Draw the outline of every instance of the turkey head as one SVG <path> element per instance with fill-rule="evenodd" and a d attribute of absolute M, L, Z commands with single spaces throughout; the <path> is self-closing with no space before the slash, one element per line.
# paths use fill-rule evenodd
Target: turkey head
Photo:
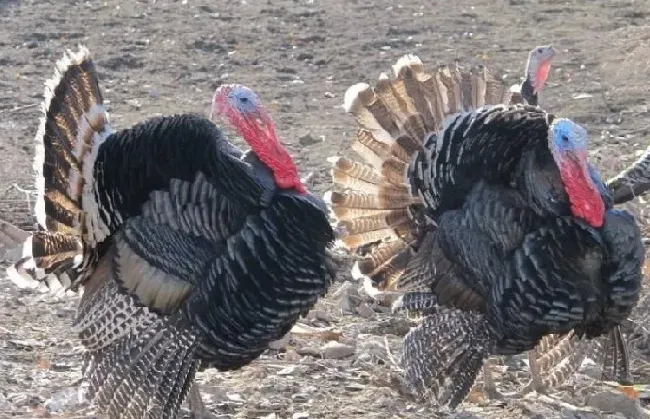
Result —
<path fill-rule="evenodd" d="M 592 226 L 597 228 L 603 225 L 605 207 L 598 188 L 592 177 L 587 160 L 587 131 L 582 127 L 567 119 L 556 119 L 549 128 L 549 145 L 554 159 L 560 171 L 561 178 L 569 199 L 572 215 L 582 219 Z"/>
<path fill-rule="evenodd" d="M 277 186 L 282 189 L 293 189 L 301 193 L 307 193 L 298 175 L 298 171 L 294 161 L 278 139 L 273 122 L 257 94 L 248 87 L 237 84 L 218 86 L 214 96 L 212 106 L 212 119 L 223 118 L 237 131 L 250 146 L 259 159 L 272 173 Z"/>

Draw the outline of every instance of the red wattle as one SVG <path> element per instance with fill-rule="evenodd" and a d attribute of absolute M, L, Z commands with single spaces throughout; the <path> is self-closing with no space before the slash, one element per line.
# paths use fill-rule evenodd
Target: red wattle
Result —
<path fill-rule="evenodd" d="M 277 186 L 282 189 L 293 189 L 302 194 L 307 192 L 299 177 L 297 168 L 293 160 L 287 151 L 278 141 L 272 121 L 266 118 L 260 118 L 263 120 L 242 117 L 239 113 L 235 112 L 231 109 L 228 116 L 232 125 L 237 128 L 244 139 L 255 153 L 261 162 L 267 166 L 273 174 L 274 179 Z"/>
<path fill-rule="evenodd" d="M 603 200 L 586 167 L 568 158 L 560 167 L 561 176 L 570 202 L 571 212 L 573 216 L 583 219 L 591 226 L 597 228 L 601 227 L 604 222 L 605 208 Z"/>
<path fill-rule="evenodd" d="M 549 59 L 549 61 L 543 62 L 539 64 L 535 77 L 536 86 L 535 87 L 536 91 L 540 91 L 544 85 L 548 77 L 548 73 L 550 72 L 551 63 Z"/>

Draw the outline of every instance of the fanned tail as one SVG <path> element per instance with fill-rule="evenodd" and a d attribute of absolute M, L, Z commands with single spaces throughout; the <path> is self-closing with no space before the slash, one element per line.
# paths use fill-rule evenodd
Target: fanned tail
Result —
<path fill-rule="evenodd" d="M 95 245 L 94 241 L 85 239 L 93 234 L 87 226 L 82 204 L 84 194 L 92 193 L 89 180 L 92 176 L 93 162 L 93 147 L 111 132 L 98 81 L 96 71 L 87 49 L 81 46 L 78 52 L 67 51 L 63 58 L 56 63 L 54 78 L 46 82 L 43 107 L 44 115 L 35 138 L 35 156 L 33 165 L 37 198 L 34 210 L 38 225 L 37 232 L 26 241 L 23 248 L 23 257 L 7 271 L 11 279 L 20 286 L 35 288 L 76 288 L 83 263 L 89 263 L 87 256 Z"/>
<path fill-rule="evenodd" d="M 345 110 L 356 118 L 358 126 L 351 147 L 363 161 L 355 161 L 342 157 L 334 158 L 331 174 L 334 187 L 326 196 L 343 243 L 348 248 L 363 257 L 354 268 L 353 274 L 369 277 L 380 290 L 397 290 L 398 280 L 420 244 L 423 231 L 435 229 L 435 223 L 427 219 L 421 198 L 412 192 L 407 175 L 408 167 L 414 156 L 421 150 L 428 135 L 440 129 L 448 116 L 490 104 L 511 103 L 512 90 L 483 66 L 464 69 L 458 65 L 437 67 L 433 72 L 427 72 L 421 60 L 416 55 L 404 55 L 393 67 L 393 79 L 383 73 L 374 87 L 362 82 L 352 86 L 345 93 Z"/>
<path fill-rule="evenodd" d="M 404 353 L 402 361 L 405 369 L 405 379 L 410 388 L 421 398 L 430 400 L 436 404 L 454 409 L 468 394 L 485 360 L 489 355 L 495 343 L 484 317 L 479 314 L 465 311 L 444 309 L 425 317 L 420 324 L 408 333 L 404 342 Z"/>

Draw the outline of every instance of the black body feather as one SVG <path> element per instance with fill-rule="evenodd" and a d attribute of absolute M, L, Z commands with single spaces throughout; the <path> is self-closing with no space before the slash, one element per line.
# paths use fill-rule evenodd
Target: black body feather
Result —
<path fill-rule="evenodd" d="M 315 195 L 277 189 L 269 171 L 252 152 L 245 154 L 229 143 L 218 127 L 204 117 L 189 114 L 152 118 L 127 129 L 113 132 L 101 103 L 97 77 L 86 49 L 77 54 L 70 53 L 59 64 L 53 95 L 46 103 L 45 128 L 37 136 L 38 145 L 44 143 L 44 156 L 37 157 L 36 166 L 44 168 L 37 180 L 44 209 L 38 216 L 42 228 L 25 245 L 30 254 L 13 266 L 15 277 L 34 284 L 84 290 L 74 325 L 87 351 L 84 357 L 84 386 L 92 403 L 110 418 L 174 418 L 193 381 L 196 368 L 213 366 L 221 370 L 237 369 L 255 360 L 273 340 L 281 338 L 326 292 L 335 274 L 329 251 L 335 235 L 328 221 L 325 203 Z M 62 164 L 53 173 L 52 160 Z"/>
<path fill-rule="evenodd" d="M 612 209 L 613 200 L 594 167 L 589 167 L 607 210 L 604 226 L 595 229 L 571 215 L 569 199 L 549 146 L 549 133 L 556 118 L 539 107 L 510 104 L 513 98 L 501 94 L 503 86 L 482 67 L 468 70 L 444 65 L 428 74 L 417 56 L 404 56 L 393 67 L 395 79 L 381 79 L 375 86 L 355 85 L 346 92 L 346 110 L 357 118 L 358 132 L 351 146 L 367 163 L 338 159 L 332 170 L 334 185 L 329 207 L 349 234 L 342 239 L 363 257 L 355 268 L 382 290 L 404 292 L 396 308 L 420 311 L 427 316 L 405 339 L 404 363 L 407 380 L 418 394 L 453 407 L 465 397 L 485 358 L 491 354 L 512 354 L 533 349 L 547 334 L 561 335 L 571 331 L 590 339 L 607 333 L 615 337 L 620 322 L 629 314 L 639 295 L 643 254 L 639 228 L 629 213 Z"/>

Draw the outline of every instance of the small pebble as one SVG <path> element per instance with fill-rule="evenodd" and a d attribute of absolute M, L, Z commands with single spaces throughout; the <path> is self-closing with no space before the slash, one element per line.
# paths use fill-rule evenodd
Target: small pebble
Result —
<path fill-rule="evenodd" d="M 340 342 L 330 341 L 322 347 L 322 353 L 324 358 L 331 359 L 339 359 L 348 357 L 354 355 L 356 349 L 352 346 L 339 343 Z"/>
<path fill-rule="evenodd" d="M 296 403 L 306 403 L 309 401 L 309 397 L 307 394 L 303 393 L 297 393 L 292 395 L 292 401 Z"/>
<path fill-rule="evenodd" d="M 365 386 L 359 384 L 353 383 L 347 385 L 343 388 L 347 391 L 352 392 L 359 392 L 364 390 L 365 388 Z"/>
<path fill-rule="evenodd" d="M 295 367 L 294 366 L 291 366 L 284 368 L 276 373 L 277 375 L 284 376 L 290 375 L 294 373 L 295 369 Z"/>
<path fill-rule="evenodd" d="M 648 418 L 649 416 L 642 411 L 639 401 L 631 399 L 621 392 L 609 391 L 603 391 L 598 393 L 597 393 L 587 399 L 586 404 L 591 407 L 598 409 L 605 412 L 612 412 L 621 413 L 630 418 Z"/>
<path fill-rule="evenodd" d="M 355 310 L 359 316 L 365 319 L 371 319 L 375 317 L 375 312 L 368 304 L 364 303 L 360 304 Z"/>
<path fill-rule="evenodd" d="M 316 138 L 310 134 L 305 134 L 299 138 L 299 143 L 304 146 L 309 146 L 315 144 L 316 144 L 322 141 L 320 138 Z"/>

